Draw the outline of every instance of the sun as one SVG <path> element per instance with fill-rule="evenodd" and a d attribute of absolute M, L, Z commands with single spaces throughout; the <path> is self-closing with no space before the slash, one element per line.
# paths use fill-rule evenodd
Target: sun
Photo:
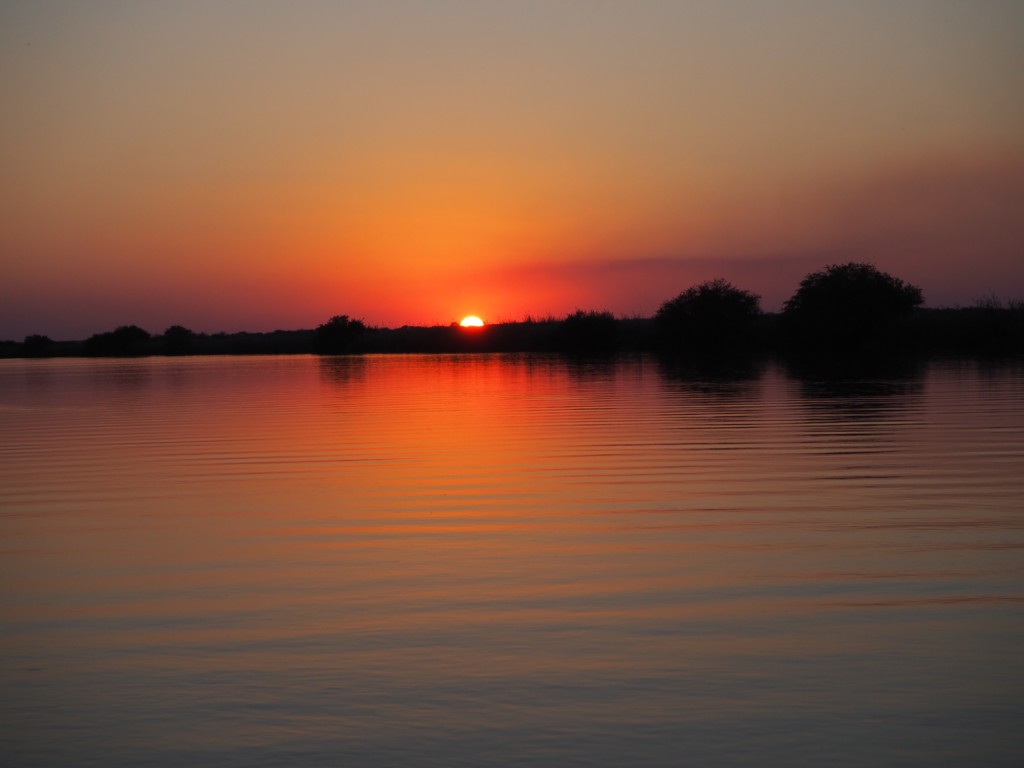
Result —
<path fill-rule="evenodd" d="M 460 326 L 465 328 L 472 327 L 481 327 L 485 324 L 482 319 L 474 315 L 470 315 L 463 318 L 460 323 Z"/>

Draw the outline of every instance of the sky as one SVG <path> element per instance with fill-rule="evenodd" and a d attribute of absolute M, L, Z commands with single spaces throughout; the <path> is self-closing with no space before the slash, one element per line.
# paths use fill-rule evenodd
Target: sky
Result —
<path fill-rule="evenodd" d="M 696 282 L 721 277 L 761 295 L 764 309 L 776 311 L 806 274 L 833 263 L 867 261 L 922 288 L 928 306 L 967 306 L 984 297 L 1024 300 L 1024 3 L 1012 0 L 618 2 L 413 0 L 252 2 L 2 2 L 0 25 L 0 339 L 18 340 L 33 332 L 70 340 L 134 323 L 156 334 L 174 323 L 207 332 L 312 327 L 339 313 L 381 326 L 446 324 L 472 312 L 491 322 L 593 309 L 644 317 Z"/>

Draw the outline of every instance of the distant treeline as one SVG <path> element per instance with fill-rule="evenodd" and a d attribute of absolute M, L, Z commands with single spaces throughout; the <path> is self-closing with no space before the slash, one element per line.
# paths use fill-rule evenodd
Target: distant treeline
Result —
<path fill-rule="evenodd" d="M 665 354 L 698 358 L 774 354 L 821 359 L 841 359 L 912 354 L 950 354 L 1021 355 L 1024 351 L 1024 303 L 987 299 L 965 308 L 923 310 L 921 290 L 866 263 L 833 265 L 807 275 L 779 313 L 763 313 L 759 296 L 722 280 L 707 281 L 689 288 L 663 303 L 653 318 L 616 318 L 611 312 L 578 310 L 562 318 L 527 319 L 472 328 L 456 326 L 377 328 L 345 315 L 337 315 L 315 329 L 264 333 L 204 334 L 176 325 L 155 336 L 132 324 L 79 341 L 55 341 L 37 334 L 20 341 L 0 341 L 0 357 L 290 354 L 545 352 L 586 355 L 631 351 L 656 351 Z"/>

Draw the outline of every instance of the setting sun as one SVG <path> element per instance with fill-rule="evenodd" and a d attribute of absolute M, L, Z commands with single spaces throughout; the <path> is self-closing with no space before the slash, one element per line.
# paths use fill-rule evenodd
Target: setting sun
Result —
<path fill-rule="evenodd" d="M 485 324 L 482 319 L 474 315 L 470 315 L 462 319 L 460 323 L 461 327 L 481 327 Z"/>

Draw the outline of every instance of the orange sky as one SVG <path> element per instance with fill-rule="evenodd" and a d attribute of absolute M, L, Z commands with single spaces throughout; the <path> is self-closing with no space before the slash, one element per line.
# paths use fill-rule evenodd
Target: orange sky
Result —
<path fill-rule="evenodd" d="M 409 3 L 173 3 L 156 7 L 101 3 L 5 3 L 0 10 L 0 143 L 4 172 L 0 177 L 0 339 L 39 333 L 73 339 L 132 322 L 157 333 L 175 322 L 204 331 L 311 327 L 340 312 L 380 325 L 446 323 L 472 312 L 492 321 L 591 309 L 646 315 L 695 281 L 722 276 L 763 295 L 766 308 L 776 310 L 806 272 L 843 259 L 869 260 L 923 287 L 929 305 L 968 304 L 987 294 L 1024 299 L 1024 46 L 1024 5 L 1010 2 L 714 3 L 637 2 Z"/>

